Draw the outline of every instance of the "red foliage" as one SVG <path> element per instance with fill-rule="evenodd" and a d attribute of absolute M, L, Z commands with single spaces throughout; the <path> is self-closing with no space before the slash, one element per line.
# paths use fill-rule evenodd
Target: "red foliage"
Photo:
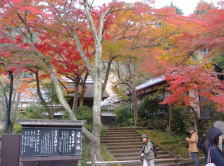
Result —
<path fill-rule="evenodd" d="M 192 104 L 200 104 L 197 102 L 199 102 L 198 98 L 199 96 L 214 101 L 217 105 L 218 108 L 224 106 L 222 103 L 224 102 L 224 92 L 223 85 L 224 83 L 217 78 L 217 75 L 212 72 L 212 71 L 201 66 L 183 66 L 172 70 L 176 71 L 166 75 L 166 79 L 169 85 L 170 86 L 166 89 L 171 92 L 170 93 L 170 97 L 169 95 L 162 103 L 163 104 L 175 105 L 176 104 L 183 104 L 187 106 L 189 106 Z"/>

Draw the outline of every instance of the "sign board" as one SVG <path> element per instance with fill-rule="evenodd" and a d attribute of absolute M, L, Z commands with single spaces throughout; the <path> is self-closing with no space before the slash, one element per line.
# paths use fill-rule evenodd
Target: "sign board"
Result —
<path fill-rule="evenodd" d="M 37 128 L 29 127 L 24 127 L 22 133 L 22 134 L 21 156 L 40 156 L 61 155 L 81 155 L 82 139 L 81 132 L 81 128 L 52 128 L 48 127 L 48 128 L 41 127 Z"/>
<path fill-rule="evenodd" d="M 82 156 L 82 125 L 85 123 L 77 123 L 77 121 L 47 120 L 28 120 L 19 122 L 22 126 L 21 148 L 21 159 L 25 158 L 29 160 L 32 158 L 35 160 L 38 160 L 43 157 L 45 161 L 48 157 L 55 160 L 58 158 L 62 159 L 67 157 L 69 159 L 78 159 L 77 156 Z M 71 156 L 76 156 L 75 158 Z"/>

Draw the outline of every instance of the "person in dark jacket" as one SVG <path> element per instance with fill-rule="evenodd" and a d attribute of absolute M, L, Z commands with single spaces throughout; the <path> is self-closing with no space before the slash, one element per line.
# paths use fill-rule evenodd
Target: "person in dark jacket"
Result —
<path fill-rule="evenodd" d="M 154 163 L 155 155 L 153 151 L 153 145 L 152 143 L 148 138 L 146 134 L 142 134 L 141 138 L 144 144 L 140 152 L 141 153 L 140 156 L 141 157 L 143 158 L 143 166 L 154 166 Z"/>
<path fill-rule="evenodd" d="M 213 127 L 207 130 L 205 144 L 205 148 L 206 158 L 207 160 L 209 156 L 208 155 L 209 150 L 210 152 L 211 163 L 213 163 L 217 166 L 224 166 L 224 156 L 222 152 L 221 151 L 218 146 L 219 144 L 219 137 L 223 134 L 221 130 L 217 128 Z"/>

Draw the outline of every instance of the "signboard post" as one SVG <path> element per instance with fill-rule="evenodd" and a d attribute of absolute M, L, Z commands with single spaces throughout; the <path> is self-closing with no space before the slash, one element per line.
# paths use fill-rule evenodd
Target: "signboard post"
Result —
<path fill-rule="evenodd" d="M 19 166 L 20 154 L 20 139 L 21 139 L 20 135 L 10 134 L 6 134 L 8 135 L 3 135 L 2 139 L 1 156 L 1 166 Z"/>
<path fill-rule="evenodd" d="M 84 121 L 58 120 L 24 120 L 19 122 L 22 126 L 22 131 L 20 153 L 21 153 L 20 160 L 24 166 L 34 163 L 38 162 L 39 166 L 46 166 L 50 165 L 59 166 L 59 165 L 70 166 L 73 160 L 81 160 L 82 152 L 82 126 L 84 125 Z M 61 164 L 54 161 L 63 161 Z M 69 164 L 65 164 L 65 160 L 67 163 Z"/>

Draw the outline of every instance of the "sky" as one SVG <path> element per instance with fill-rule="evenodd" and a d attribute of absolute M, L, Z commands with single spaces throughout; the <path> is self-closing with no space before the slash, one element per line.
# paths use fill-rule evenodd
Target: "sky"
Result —
<path fill-rule="evenodd" d="M 154 6 L 155 8 L 159 8 L 170 5 L 172 1 L 174 5 L 178 7 L 183 10 L 184 15 L 188 15 L 192 13 L 193 13 L 194 10 L 197 5 L 197 3 L 201 1 L 202 0 L 154 0 L 155 2 Z M 98 5 L 110 2 L 113 0 L 95 0 L 94 3 L 94 4 Z M 210 3 L 211 3 L 215 4 L 220 0 L 203 0 Z M 122 1 L 129 2 L 137 2 L 137 0 L 124 0 Z"/>

